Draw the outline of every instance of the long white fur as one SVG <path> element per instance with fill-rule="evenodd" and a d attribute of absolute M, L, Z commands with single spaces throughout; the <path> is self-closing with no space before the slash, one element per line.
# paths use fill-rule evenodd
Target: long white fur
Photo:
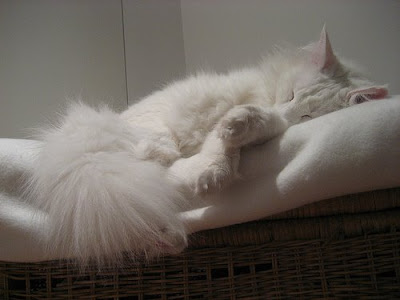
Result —
<path fill-rule="evenodd" d="M 235 107 L 246 104 L 271 109 L 275 117 L 284 119 L 289 125 L 304 121 L 304 117 L 313 118 L 351 105 L 347 96 L 350 91 L 373 84 L 357 71 L 336 61 L 335 65 L 316 65 L 311 59 L 313 46 L 306 48 L 281 50 L 268 56 L 259 66 L 231 72 L 226 74 L 202 73 L 172 84 L 152 94 L 119 115 L 105 108 L 95 110 L 82 104 L 76 104 L 72 106 L 59 126 L 43 134 L 44 145 L 37 160 L 37 164 L 28 189 L 33 195 L 33 202 L 50 214 L 53 224 L 48 236 L 48 249 L 69 257 L 75 257 L 84 265 L 93 259 L 99 266 L 107 259 L 119 262 L 123 251 L 135 257 L 145 251 L 153 255 L 163 250 L 180 252 L 186 245 L 185 227 L 175 216 L 185 206 L 188 199 L 178 187 L 187 178 L 207 173 L 207 168 L 213 164 L 208 155 L 204 155 L 205 141 L 215 129 L 224 116 Z M 271 126 L 282 131 L 285 126 Z M 320 41 L 327 42 L 326 32 Z M 170 174 L 176 175 L 181 182 L 177 182 Z M 188 158 L 194 158 L 191 166 Z M 211 146 L 218 149 L 219 143 Z"/>
<path fill-rule="evenodd" d="M 153 162 L 138 160 L 134 154 L 137 141 L 144 138 L 142 131 L 133 129 L 115 113 L 106 108 L 95 110 L 80 103 L 71 106 L 61 125 L 45 132 L 42 137 L 44 143 L 36 162 L 35 171 L 30 179 L 29 190 L 36 204 L 49 214 L 53 224 L 48 233 L 48 251 L 64 256 L 77 258 L 80 264 L 84 266 L 92 262 L 101 265 L 109 262 L 113 264 L 120 261 L 124 251 L 132 257 L 145 254 L 153 256 L 170 247 L 175 247 L 174 242 L 185 243 L 185 230 L 175 217 L 176 213 L 182 210 L 183 201 L 182 196 L 175 186 L 174 179 L 167 176 L 164 168 Z"/>

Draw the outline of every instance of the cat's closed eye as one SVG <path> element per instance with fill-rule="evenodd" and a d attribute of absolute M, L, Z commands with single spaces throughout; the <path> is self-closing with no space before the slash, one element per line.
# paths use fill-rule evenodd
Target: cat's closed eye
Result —
<path fill-rule="evenodd" d="M 302 121 L 304 121 L 310 119 L 311 119 L 313 118 L 309 115 L 304 115 L 301 117 Z"/>
<path fill-rule="evenodd" d="M 294 98 L 294 92 L 293 90 L 289 96 L 288 102 L 289 100 L 289 102 L 293 100 Z"/>

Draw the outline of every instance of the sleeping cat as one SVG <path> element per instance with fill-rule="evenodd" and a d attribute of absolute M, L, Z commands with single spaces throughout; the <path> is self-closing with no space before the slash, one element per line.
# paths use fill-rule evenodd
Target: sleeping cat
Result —
<path fill-rule="evenodd" d="M 241 148 L 267 141 L 285 131 L 289 126 L 365 101 L 384 98 L 388 92 L 385 87 L 374 85 L 348 64 L 341 63 L 334 54 L 324 28 L 318 41 L 303 48 L 278 50 L 266 57 L 259 66 L 223 74 L 202 73 L 174 83 L 150 95 L 119 115 L 106 108 L 95 110 L 82 104 L 73 104 L 58 126 L 44 131 L 42 148 L 36 161 L 37 165 L 30 179 L 28 187 L 33 204 L 48 212 L 51 225 L 48 232 L 47 249 L 59 256 L 76 258 L 84 265 L 92 261 L 100 265 L 106 261 L 119 262 L 123 252 L 134 258 L 144 253 L 150 257 L 163 252 L 179 252 L 186 246 L 185 226 L 176 217 L 176 213 L 188 207 L 193 196 L 214 192 L 229 185 L 240 176 L 237 172 Z"/>

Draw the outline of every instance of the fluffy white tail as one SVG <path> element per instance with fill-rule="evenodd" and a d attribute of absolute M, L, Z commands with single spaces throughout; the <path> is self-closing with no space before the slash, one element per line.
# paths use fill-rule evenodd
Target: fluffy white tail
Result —
<path fill-rule="evenodd" d="M 164 169 L 157 164 L 136 159 L 134 154 L 135 144 L 142 134 L 123 120 L 115 113 L 106 108 L 95 110 L 82 104 L 74 104 L 70 108 L 66 116 L 58 127 L 46 131 L 43 135 L 43 146 L 37 159 L 37 164 L 28 185 L 33 201 L 42 209 L 48 212 L 52 223 L 49 228 L 47 246 L 52 255 L 74 257 L 82 265 L 92 262 L 99 264 L 119 262 L 124 252 L 134 257 L 138 255 L 156 255 L 165 247 L 172 249 L 184 246 L 186 239 L 183 224 L 175 217 L 183 200 L 172 178 L 168 178 Z"/>

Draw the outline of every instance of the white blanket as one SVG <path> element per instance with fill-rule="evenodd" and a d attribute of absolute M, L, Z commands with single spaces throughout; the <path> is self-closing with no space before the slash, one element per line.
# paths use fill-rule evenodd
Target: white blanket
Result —
<path fill-rule="evenodd" d="M 240 167 L 241 172 L 246 180 L 243 184 L 237 184 L 225 192 L 213 197 L 213 205 L 182 213 L 179 217 L 183 219 L 191 232 L 224 226 L 254 220 L 312 202 L 340 195 L 384 188 L 400 186 L 400 95 L 392 99 L 382 100 L 366 103 L 333 113 L 290 128 L 286 133 L 263 145 L 243 151 Z M 28 262 L 49 259 L 43 251 L 41 243 L 47 221 L 45 213 L 36 211 L 21 199 L 18 189 L 22 173 L 32 168 L 32 158 L 35 153 L 38 142 L 26 140 L 1 139 L 0 144 L 0 260 Z"/>

